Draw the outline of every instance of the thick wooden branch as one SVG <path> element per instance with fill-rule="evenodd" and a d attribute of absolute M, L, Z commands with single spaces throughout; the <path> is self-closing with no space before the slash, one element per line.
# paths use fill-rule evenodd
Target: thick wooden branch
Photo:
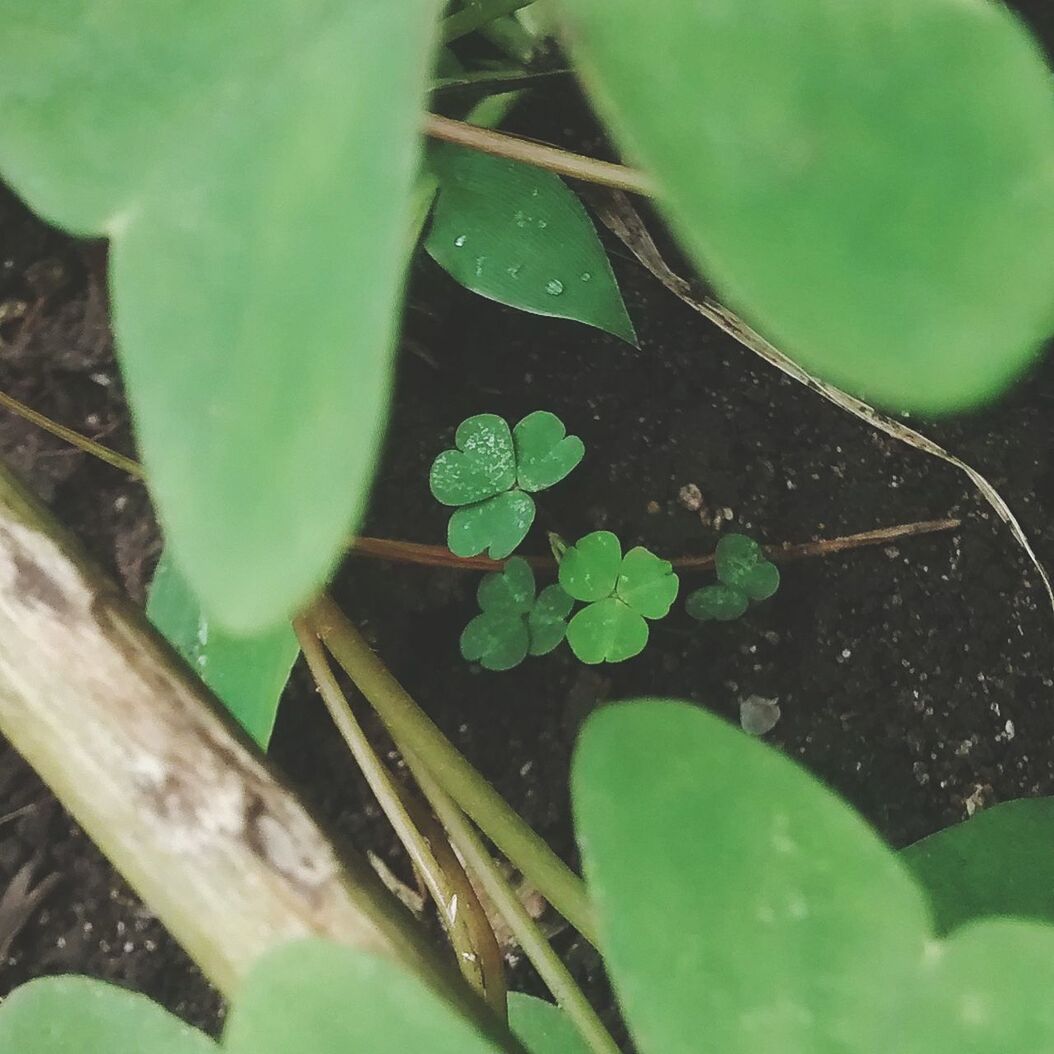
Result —
<path fill-rule="evenodd" d="M 225 995 L 233 995 L 254 960 L 268 948 L 291 939 L 317 935 L 387 955 L 414 970 L 489 1029 L 485 1016 L 447 969 L 421 942 L 406 916 L 363 862 L 339 856 L 297 799 L 283 787 L 198 681 L 136 610 L 89 563 L 76 545 L 4 470 L 0 469 L 0 730 L 38 772 L 84 828 Z"/>

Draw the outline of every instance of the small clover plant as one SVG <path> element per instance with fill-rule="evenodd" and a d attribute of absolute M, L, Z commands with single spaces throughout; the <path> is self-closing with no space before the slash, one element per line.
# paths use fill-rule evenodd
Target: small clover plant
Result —
<path fill-rule="evenodd" d="M 502 671 L 518 665 L 528 654 L 538 656 L 547 654 L 559 646 L 567 633 L 567 618 L 573 606 L 573 600 L 559 584 L 549 585 L 536 595 L 535 575 L 527 561 L 518 557 L 510 560 L 502 571 L 486 575 L 481 582 L 477 594 L 481 612 L 467 626 L 462 634 L 460 644 L 462 654 L 468 661 L 479 661 L 487 670 Z"/>
<path fill-rule="evenodd" d="M 772 597 L 779 587 L 780 577 L 777 567 L 764 557 L 760 545 L 749 537 L 739 534 L 729 534 L 719 542 L 715 555 L 715 564 L 719 583 L 696 590 L 686 600 L 686 612 L 699 621 L 730 621 L 744 615 L 751 601 L 760 601 Z"/>
<path fill-rule="evenodd" d="M 620 540 L 611 532 L 599 531 L 587 535 L 562 555 L 559 571 L 559 583 L 570 596 L 588 604 L 572 618 L 567 633 L 568 642 L 576 657 L 588 664 L 623 661 L 640 653 L 647 643 L 649 631 L 646 619 L 659 619 L 667 615 L 678 593 L 679 581 L 669 562 L 661 559 L 643 547 L 636 547 L 623 555 Z"/>
<path fill-rule="evenodd" d="M 448 546 L 455 555 L 468 558 L 488 550 L 493 559 L 505 559 L 523 541 L 535 518 L 535 505 L 531 494 L 549 488 L 567 476 L 584 456 L 584 445 L 577 436 L 568 436 L 562 422 L 552 413 L 537 411 L 526 416 L 512 430 L 503 418 L 489 413 L 468 418 L 458 427 L 455 437 L 456 449 L 443 451 L 434 461 L 430 474 L 431 493 L 443 504 L 457 507 L 448 524 Z"/>

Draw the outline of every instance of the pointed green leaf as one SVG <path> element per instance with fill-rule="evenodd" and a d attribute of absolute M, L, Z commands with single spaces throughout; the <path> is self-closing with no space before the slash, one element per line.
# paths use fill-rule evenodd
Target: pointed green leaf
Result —
<path fill-rule="evenodd" d="M 599 600 L 611 595 L 617 583 L 622 557 L 621 544 L 615 534 L 605 531 L 597 531 L 585 536 L 563 554 L 559 568 L 559 582 L 566 592 L 575 599 L 587 602 Z"/>
<path fill-rule="evenodd" d="M 536 587 L 534 573 L 526 560 L 517 557 L 509 560 L 501 571 L 486 575 L 481 581 L 477 593 L 478 602 L 482 611 L 504 614 L 525 615 L 531 610 L 534 603 Z"/>
<path fill-rule="evenodd" d="M 498 1054 L 497 1049 L 443 999 L 402 968 L 386 960 L 346 947 L 315 940 L 290 943 L 264 955 L 249 975 L 228 1018 L 224 1033 L 225 1054 L 438 1054 Z"/>
<path fill-rule="evenodd" d="M 419 150 L 418 129 L 438 0 L 363 0 L 340 6 L 321 0 L 240 0 L 214 5 L 78 0 L 43 5 L 0 0 L 0 109 L 4 114 L 0 171 L 31 205 L 79 232 L 109 235 L 116 338 L 151 490 L 172 551 L 210 614 L 230 630 L 248 632 L 275 625 L 290 615 L 330 571 L 365 499 L 384 416 Z"/>
<path fill-rule="evenodd" d="M 1022 369 L 1054 327 L 1054 291 L 1048 271 L 1054 256 L 1054 91 L 1041 51 L 1006 5 L 982 0 L 884 0 L 874 3 L 821 0 L 669 0 L 657 5 L 630 0 L 560 0 L 578 64 L 600 108 L 632 157 L 652 171 L 676 229 L 720 292 L 786 352 L 830 380 L 899 409 L 946 410 L 988 397 Z"/>
<path fill-rule="evenodd" d="M 522 616 L 508 612 L 483 612 L 471 620 L 465 628 L 460 639 L 461 655 L 470 662 L 478 661 L 486 670 L 503 671 L 514 668 L 527 656 L 529 647 L 529 634 L 526 621 Z"/>
<path fill-rule="evenodd" d="M 648 643 L 649 631 L 645 619 L 616 597 L 608 597 L 587 606 L 577 613 L 568 625 L 567 640 L 576 657 L 584 663 L 621 662 L 638 655 Z"/>
<path fill-rule="evenodd" d="M 289 623 L 250 637 L 235 637 L 214 625 L 166 550 L 159 561 L 151 584 L 147 607 L 148 617 L 222 702 L 239 723 L 261 748 L 266 750 L 273 730 L 281 695 L 300 649 L 297 639 Z"/>
<path fill-rule="evenodd" d="M 537 314 L 579 320 L 636 344 L 636 337 L 604 249 L 582 204 L 559 177 L 537 168 L 445 144 L 433 150 L 432 163 L 440 179 L 440 189 L 426 246 L 431 257 L 462 285 L 495 301 Z"/>
<path fill-rule="evenodd" d="M 567 1015 L 558 1007 L 543 1000 L 519 993 L 511 993 L 508 999 L 509 1021 L 511 1030 L 524 1044 L 530 1054 L 589 1054 L 589 1049 Z"/>
<path fill-rule="evenodd" d="M 518 484 L 524 491 L 535 492 L 548 488 L 566 477 L 582 460 L 586 448 L 579 437 L 566 435 L 565 427 L 558 417 L 545 411 L 536 411 L 523 418 L 515 427 L 513 434 L 516 451 Z"/>
<path fill-rule="evenodd" d="M 90 978 L 71 976 L 35 979 L 14 990 L 0 1005 L 0 1050 L 7 1054 L 219 1054 L 220 1048 L 204 1034 L 190 1027 L 144 996 Z"/>
<path fill-rule="evenodd" d="M 1005 915 L 1054 922 L 1054 798 L 1041 798 L 1007 802 L 982 811 L 967 821 L 926 838 L 902 850 L 901 857 L 928 894 L 938 931 L 945 934 L 966 922 L 987 916 Z"/>
<path fill-rule="evenodd" d="M 717 718 L 686 704 L 651 702 L 607 707 L 590 718 L 579 745 L 573 771 L 573 793 L 578 834 L 606 957 L 624 1013 L 643 1054 L 756 1054 L 760 1051 L 855 1054 L 903 1049 L 892 1010 L 903 987 L 910 988 L 927 953 L 928 931 L 924 898 L 895 856 L 851 809 L 784 757 Z M 954 1054 L 958 1048 L 933 1048 L 929 1054 Z"/>
<path fill-rule="evenodd" d="M 478 504 L 457 509 L 450 518 L 447 535 L 449 549 L 456 555 L 463 557 L 475 556 L 489 548 L 489 556 L 494 559 L 503 559 L 516 549 L 526 536 L 534 519 L 536 510 L 533 499 L 529 495 L 519 491 L 507 491 Z"/>
<path fill-rule="evenodd" d="M 748 596 L 739 589 L 721 584 L 705 586 L 691 593 L 686 600 L 686 611 L 691 617 L 700 621 L 731 621 L 740 617 L 747 611 L 749 604 Z"/>
<path fill-rule="evenodd" d="M 455 438 L 457 449 L 444 451 L 435 459 L 430 472 L 430 488 L 437 500 L 446 505 L 461 506 L 475 503 L 510 489 L 516 481 L 516 458 L 511 430 L 505 420 L 493 414 L 482 414 L 467 419 L 458 427 Z"/>
<path fill-rule="evenodd" d="M 573 607 L 575 601 L 557 584 L 551 584 L 541 591 L 527 618 L 530 641 L 530 654 L 536 656 L 545 655 L 556 649 L 567 634 L 567 618 Z"/>
<path fill-rule="evenodd" d="M 648 619 L 660 619 L 667 615 L 678 593 L 679 579 L 673 572 L 671 564 L 642 547 L 634 547 L 623 558 L 616 587 L 616 595 L 634 611 Z"/>

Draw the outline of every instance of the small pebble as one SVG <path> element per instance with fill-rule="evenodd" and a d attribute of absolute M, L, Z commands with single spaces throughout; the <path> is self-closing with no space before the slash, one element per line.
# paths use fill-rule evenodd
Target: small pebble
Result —
<path fill-rule="evenodd" d="M 740 702 L 740 717 L 741 727 L 749 734 L 757 736 L 765 735 L 773 729 L 780 719 L 781 711 L 778 702 L 778 698 L 766 699 L 757 695 L 753 695 Z"/>

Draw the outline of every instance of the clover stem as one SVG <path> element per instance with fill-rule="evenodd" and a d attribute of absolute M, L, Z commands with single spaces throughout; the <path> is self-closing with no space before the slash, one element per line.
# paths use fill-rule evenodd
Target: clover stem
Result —
<path fill-rule="evenodd" d="M 448 44 L 500 18 L 510 15 L 531 4 L 534 0 L 476 0 L 476 2 L 468 4 L 464 9 L 448 16 L 440 23 L 439 37 L 442 44 Z"/>
<path fill-rule="evenodd" d="M 559 1004 L 594 1054 L 618 1054 L 619 1049 L 597 1014 L 498 868 L 473 825 L 451 797 L 441 788 L 427 764 L 411 751 L 406 749 L 395 740 L 420 787 L 448 833 L 450 840 L 480 883 L 494 906 L 505 920 L 523 950 Z"/>
<path fill-rule="evenodd" d="M 593 913 L 582 882 L 467 761 L 417 705 L 368 646 L 357 629 L 329 597 L 323 596 L 305 613 L 304 620 L 322 640 L 380 717 L 394 739 L 422 758 L 438 783 L 464 810 L 550 904 L 592 944 L 596 941 Z"/>
<path fill-rule="evenodd" d="M 425 839 L 413 822 L 388 772 L 372 748 L 334 676 L 324 650 L 317 637 L 301 619 L 294 621 L 294 628 L 311 672 L 317 684 L 326 708 L 411 860 L 425 882 L 455 953 L 459 969 L 470 985 L 484 995 L 485 987 L 480 961 L 475 951 L 465 914 L 458 910 L 459 902 Z"/>

